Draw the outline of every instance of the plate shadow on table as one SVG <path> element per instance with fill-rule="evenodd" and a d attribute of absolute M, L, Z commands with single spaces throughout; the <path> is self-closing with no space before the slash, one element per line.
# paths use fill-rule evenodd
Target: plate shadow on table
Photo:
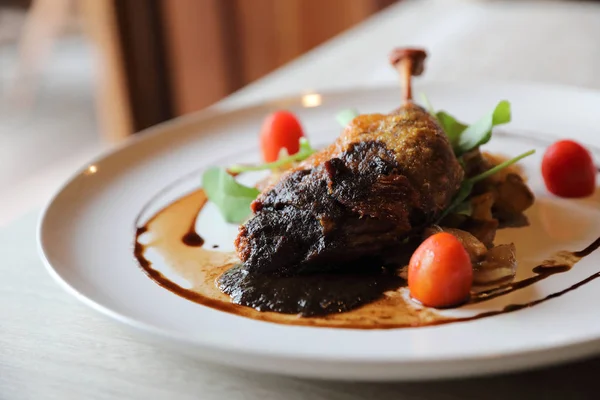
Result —
<path fill-rule="evenodd" d="M 335 382 L 283 377 L 236 370 L 223 367 L 210 367 L 211 373 L 218 375 L 227 375 L 229 380 L 234 381 L 236 386 L 245 387 L 252 393 L 261 393 L 264 399 L 276 399 L 283 398 L 292 400 L 309 398 L 313 400 L 338 399 L 434 399 L 490 399 L 525 398 L 564 399 L 568 398 L 587 399 L 597 398 L 597 372 L 600 368 L 600 357 L 591 360 L 527 372 L 509 374 L 478 378 L 418 382 L 410 383 L 371 383 Z M 199 361 L 190 360 L 190 364 L 196 364 L 201 368 Z M 198 392 L 203 390 L 199 385 Z"/>

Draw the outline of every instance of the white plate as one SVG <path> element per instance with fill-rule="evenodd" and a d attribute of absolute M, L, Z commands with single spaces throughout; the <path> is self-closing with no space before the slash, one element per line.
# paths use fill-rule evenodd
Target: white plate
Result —
<path fill-rule="evenodd" d="M 297 327 L 256 321 L 206 308 L 165 290 L 143 275 L 132 254 L 135 217 L 152 196 L 182 176 L 192 173 L 192 177 L 174 188 L 167 197 L 177 196 L 199 185 L 198 169 L 217 163 L 257 159 L 257 133 L 263 118 L 271 110 L 287 107 L 299 115 L 313 144 L 328 143 L 341 132 L 333 116 L 342 108 L 354 107 L 363 112 L 385 112 L 396 107 L 400 96 L 398 89 L 383 88 L 322 94 L 319 107 L 303 107 L 301 96 L 238 110 L 213 110 L 158 126 L 130 144 L 84 167 L 53 199 L 43 215 L 39 229 L 40 249 L 51 275 L 74 296 L 95 309 L 191 356 L 254 370 L 308 377 L 362 380 L 408 380 L 477 375 L 525 368 L 583 357 L 600 352 L 600 279 L 562 296 L 531 308 L 477 321 L 411 329 L 361 330 Z M 537 197 L 536 205 L 527 212 L 533 226 L 502 231 L 498 242 L 515 241 L 522 271 L 558 250 L 580 250 L 600 235 L 598 196 L 577 201 L 552 198 L 545 190 L 538 170 L 544 146 L 555 138 L 570 137 L 592 145 L 600 145 L 600 94 L 575 88 L 512 84 L 445 84 L 418 86 L 416 92 L 425 91 L 434 105 L 470 121 L 491 109 L 500 98 L 512 101 L 514 121 L 492 139 L 488 149 L 514 155 L 533 147 L 539 151 L 523 163 Z M 553 276 L 529 288 L 500 299 L 454 312 L 462 315 L 501 308 L 503 304 L 530 301 L 565 288 L 600 270 L 600 251 L 584 259 L 569 272 Z M 222 240 L 232 240 L 231 233 Z"/>

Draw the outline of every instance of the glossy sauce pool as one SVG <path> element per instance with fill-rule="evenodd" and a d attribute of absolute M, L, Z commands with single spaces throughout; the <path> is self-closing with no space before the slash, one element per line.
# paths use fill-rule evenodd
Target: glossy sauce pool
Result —
<path fill-rule="evenodd" d="M 147 223 L 136 230 L 134 254 L 144 272 L 159 285 L 184 298 L 214 309 L 258 320 L 295 325 L 363 329 L 382 329 L 427 326 L 480 319 L 533 306 L 562 295 L 599 277 L 599 272 L 561 291 L 527 303 L 509 305 L 498 310 L 483 312 L 466 318 L 454 318 L 441 315 L 437 310 L 419 306 L 409 299 L 402 279 L 396 278 L 391 286 L 377 286 L 373 288 L 357 288 L 369 296 L 363 305 L 345 312 L 331 312 L 324 315 L 304 316 L 296 314 L 262 311 L 232 302 L 232 298 L 218 289 L 217 283 L 220 277 L 239 262 L 234 253 L 223 252 L 203 247 L 204 239 L 195 232 L 195 219 L 208 200 L 202 190 L 197 190 L 171 203 L 151 217 Z M 476 303 L 502 296 L 531 285 L 555 274 L 566 272 L 582 258 L 600 247 L 600 238 L 580 252 L 559 252 L 556 256 L 533 269 L 533 276 L 504 286 L 473 294 L 469 303 Z M 177 276 L 182 277 L 181 282 L 168 279 L 164 274 L 152 267 L 153 259 L 161 259 Z M 343 278 L 337 286 L 345 284 Z"/>

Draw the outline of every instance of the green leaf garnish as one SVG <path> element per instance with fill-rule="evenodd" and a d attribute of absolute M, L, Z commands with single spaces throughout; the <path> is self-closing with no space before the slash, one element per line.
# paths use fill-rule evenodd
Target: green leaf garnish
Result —
<path fill-rule="evenodd" d="M 455 118 L 449 114 L 444 111 L 438 111 L 435 115 L 440 125 L 446 134 L 457 156 L 459 151 L 458 144 L 462 134 L 466 130 L 468 126 L 460 122 Z"/>
<path fill-rule="evenodd" d="M 423 102 L 431 115 L 435 117 L 448 137 L 456 156 L 459 157 L 463 154 L 486 143 L 491 139 L 492 127 L 510 122 L 511 118 L 511 112 L 510 103 L 505 100 L 499 102 L 494 110 L 471 125 L 464 124 L 456 118 L 443 110 L 436 112 L 426 96 L 422 94 Z"/>
<path fill-rule="evenodd" d="M 202 179 L 202 185 L 209 200 L 216 205 L 226 221 L 232 223 L 240 223 L 244 221 L 250 213 L 250 205 L 260 192 L 258 189 L 240 184 L 231 174 L 254 171 L 269 170 L 276 169 L 291 163 L 301 161 L 307 158 L 311 155 L 316 152 L 310 145 L 306 138 L 301 138 L 299 142 L 299 151 L 292 155 L 286 155 L 280 156 L 278 160 L 274 162 L 257 165 L 234 165 L 227 169 L 215 167 L 211 168 L 204 172 Z"/>
<path fill-rule="evenodd" d="M 475 176 L 468 179 L 473 184 L 477 182 L 487 178 L 512 165 L 524 158 L 529 156 L 535 153 L 535 149 L 531 149 L 533 150 L 528 151 L 509 160 L 503 162 L 499 164 L 480 174 Z"/>
<path fill-rule="evenodd" d="M 526 152 L 509 160 L 503 162 L 480 174 L 463 181 L 453 200 L 449 206 L 441 215 L 439 219 L 440 220 L 451 213 L 460 213 L 464 214 L 467 207 L 464 203 L 469 196 L 475 184 L 480 181 L 489 177 L 527 157 L 535 153 L 535 150 L 531 150 Z"/>
<path fill-rule="evenodd" d="M 336 118 L 338 122 L 342 127 L 346 127 L 351 121 L 359 115 L 358 111 L 354 109 L 347 109 L 340 111 L 336 116 Z"/>
<path fill-rule="evenodd" d="M 465 179 L 461 184 L 454 198 L 451 203 L 446 210 L 444 210 L 440 216 L 438 221 L 443 219 L 447 215 L 456 211 L 456 210 L 467 198 L 470 195 L 473 188 L 473 183 Z"/>
<path fill-rule="evenodd" d="M 457 143 L 456 148 L 458 151 L 457 155 L 463 154 L 477 147 L 486 143 L 491 139 L 492 129 L 493 127 L 510 122 L 511 118 L 511 112 L 510 103 L 504 99 L 503 101 L 499 102 L 493 111 L 476 122 L 470 125 L 461 133 Z"/>
<path fill-rule="evenodd" d="M 234 165 L 228 168 L 229 171 L 233 173 L 238 173 L 254 171 L 277 169 L 290 163 L 302 161 L 309 157 L 311 155 L 317 151 L 312 148 L 310 144 L 306 138 L 302 137 L 299 143 L 299 151 L 294 154 L 281 157 L 276 161 L 258 165 Z"/>
<path fill-rule="evenodd" d="M 471 216 L 472 212 L 472 206 L 471 202 L 467 199 L 461 203 L 455 208 L 453 212 L 456 214 L 467 216 Z"/>
<path fill-rule="evenodd" d="M 250 206 L 251 202 L 257 197 L 260 192 L 258 189 L 240 184 L 224 168 L 214 167 L 205 171 L 202 177 L 202 186 L 209 200 L 217 206 L 225 220 L 230 223 L 242 223 L 251 213 Z"/>
<path fill-rule="evenodd" d="M 446 112 L 442 111 L 436 112 L 433 106 L 425 94 L 421 94 L 423 102 L 429 113 L 432 116 L 436 119 L 448 137 L 450 142 L 454 149 L 462 133 L 467 127 L 467 125 L 460 122 L 454 117 Z"/>

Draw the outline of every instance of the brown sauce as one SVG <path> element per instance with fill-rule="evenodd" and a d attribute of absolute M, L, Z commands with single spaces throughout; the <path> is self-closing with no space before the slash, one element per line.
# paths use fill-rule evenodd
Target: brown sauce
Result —
<path fill-rule="evenodd" d="M 477 303 L 490 300 L 516 291 L 532 285 L 555 274 L 567 272 L 581 257 L 574 256 L 575 253 L 562 252 L 556 255 L 557 258 L 565 257 L 564 264 L 558 264 L 556 260 L 550 260 L 546 261 L 541 265 L 535 267 L 532 271 L 535 275 L 531 277 L 504 285 L 487 290 L 481 291 L 471 296 L 469 303 Z"/>
<path fill-rule="evenodd" d="M 204 249 L 200 243 L 203 239 L 195 233 L 195 219 L 206 202 L 206 195 L 199 189 L 175 201 L 157 213 L 142 227 L 137 228 L 134 254 L 141 267 L 148 276 L 161 286 L 184 298 L 218 310 L 258 320 L 295 325 L 364 329 L 383 329 L 426 326 L 469 321 L 512 312 L 539 304 L 567 293 L 599 277 L 599 272 L 561 291 L 527 303 L 509 305 L 498 310 L 483 312 L 466 318 L 454 318 L 443 316 L 436 310 L 419 306 L 408 298 L 404 280 L 385 271 L 359 277 L 351 274 L 345 277 L 318 275 L 301 277 L 262 279 L 246 277 L 237 265 L 239 261 L 233 253 Z M 574 264 L 600 247 L 600 238 L 583 250 L 576 252 L 560 252 L 552 259 L 533 269 L 534 276 L 495 288 L 473 294 L 469 303 L 477 303 L 505 295 L 532 285 L 550 276 L 570 270 Z M 184 284 L 169 278 L 153 264 L 153 254 L 158 254 L 171 271 L 183 280 Z"/>
<path fill-rule="evenodd" d="M 193 247 L 201 247 L 204 243 L 204 239 L 199 235 L 193 232 L 189 232 L 182 237 L 182 241 L 185 245 Z"/>
<path fill-rule="evenodd" d="M 197 217 L 200 212 L 204 206 L 207 200 L 205 197 L 198 207 L 198 212 L 191 222 L 186 233 L 182 237 L 182 242 L 186 245 L 192 247 L 201 247 L 204 243 L 204 239 L 196 232 L 195 228 Z"/>
<path fill-rule="evenodd" d="M 551 294 L 539 299 L 527 303 L 519 304 L 510 304 L 499 310 L 497 310 L 480 313 L 470 317 L 458 318 L 448 322 L 466 322 L 508 313 L 535 306 L 549 300 L 559 297 L 584 285 L 600 277 L 600 271 L 576 283 L 563 290 Z M 565 270 L 571 269 L 569 267 Z"/>
<path fill-rule="evenodd" d="M 258 274 L 249 274 L 240 264 L 224 272 L 217 281 L 219 289 L 230 296 L 233 303 L 253 308 L 259 311 L 269 311 L 288 314 L 295 314 L 303 317 L 316 316 L 324 316 L 335 313 L 341 313 L 350 311 L 383 298 L 385 292 L 396 290 L 405 285 L 405 281 L 390 270 L 380 268 L 369 271 L 361 271 L 338 273 L 307 274 L 291 276 L 281 276 Z"/>

